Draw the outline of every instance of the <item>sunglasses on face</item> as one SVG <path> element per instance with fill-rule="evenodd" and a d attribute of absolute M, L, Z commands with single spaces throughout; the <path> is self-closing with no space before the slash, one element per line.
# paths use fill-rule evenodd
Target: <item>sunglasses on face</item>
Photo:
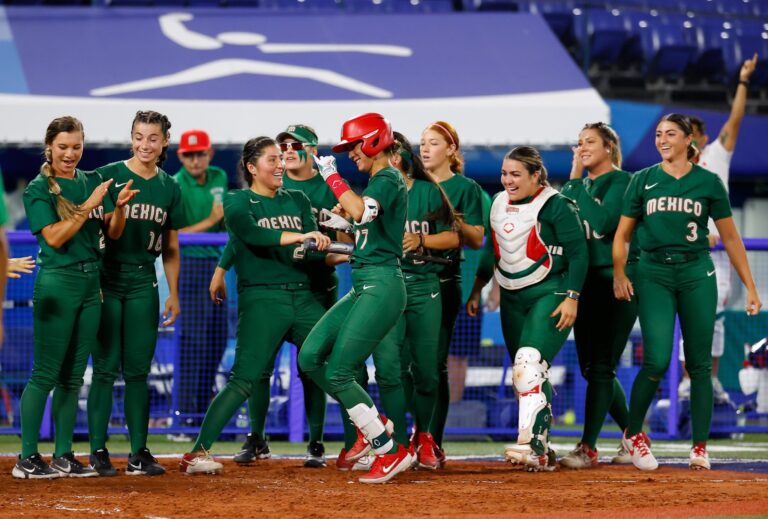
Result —
<path fill-rule="evenodd" d="M 185 152 L 181 155 L 185 158 L 201 158 L 207 155 L 207 151 L 204 150 L 202 151 Z"/>
<path fill-rule="evenodd" d="M 280 147 L 281 151 L 285 152 L 289 150 L 289 149 L 292 150 L 296 151 L 304 149 L 304 144 L 300 142 L 282 142 L 281 144 L 280 142 Z"/>

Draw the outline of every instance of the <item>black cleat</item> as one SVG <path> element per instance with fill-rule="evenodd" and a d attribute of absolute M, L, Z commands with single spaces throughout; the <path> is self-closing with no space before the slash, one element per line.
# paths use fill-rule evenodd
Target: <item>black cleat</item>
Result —
<path fill-rule="evenodd" d="M 54 469 L 59 472 L 61 477 L 74 477 L 78 478 L 95 477 L 99 475 L 97 471 L 88 466 L 84 465 L 78 460 L 74 456 L 73 452 L 68 452 L 59 457 L 54 457 L 51 466 Z"/>
<path fill-rule="evenodd" d="M 322 468 L 327 466 L 325 454 L 325 448 L 322 442 L 313 441 L 308 444 L 307 453 L 304 463 L 304 468 Z"/>
<path fill-rule="evenodd" d="M 90 467 L 96 471 L 99 476 L 106 477 L 117 476 L 117 471 L 111 462 L 108 451 L 105 447 L 101 449 L 98 449 L 91 454 L 89 459 Z"/>
<path fill-rule="evenodd" d="M 165 474 L 166 470 L 158 463 L 157 459 L 153 457 L 148 449 L 145 447 L 138 450 L 136 454 L 129 456 L 126 472 L 127 475 L 142 475 L 155 476 Z"/>
<path fill-rule="evenodd" d="M 239 452 L 233 457 L 233 461 L 239 464 L 245 464 L 253 462 L 255 460 L 261 460 L 271 458 L 271 453 L 269 447 L 266 441 L 255 436 L 251 433 L 248 433 L 245 441 Z"/>
<path fill-rule="evenodd" d="M 19 479 L 52 479 L 61 477 L 60 473 L 52 468 L 44 461 L 39 453 L 35 453 L 22 460 L 19 454 L 17 462 L 12 470 L 12 477 Z"/>

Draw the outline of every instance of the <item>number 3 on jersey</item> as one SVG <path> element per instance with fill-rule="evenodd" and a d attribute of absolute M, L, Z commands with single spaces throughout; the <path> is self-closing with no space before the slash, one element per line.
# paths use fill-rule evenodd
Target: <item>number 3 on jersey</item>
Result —
<path fill-rule="evenodd" d="M 697 232 L 698 228 L 697 224 L 694 222 L 689 222 L 687 226 L 690 232 L 690 234 L 686 235 L 686 239 L 690 242 L 696 242 L 698 238 Z"/>
<path fill-rule="evenodd" d="M 355 229 L 355 242 L 356 248 L 362 250 L 367 243 L 368 233 L 368 229 Z M 362 244 L 361 242 L 362 239 Z"/>
<path fill-rule="evenodd" d="M 161 252 L 162 248 L 162 234 L 158 234 L 157 237 L 154 232 L 150 231 L 149 234 L 149 243 L 146 250 L 152 251 L 153 250 L 157 252 Z"/>

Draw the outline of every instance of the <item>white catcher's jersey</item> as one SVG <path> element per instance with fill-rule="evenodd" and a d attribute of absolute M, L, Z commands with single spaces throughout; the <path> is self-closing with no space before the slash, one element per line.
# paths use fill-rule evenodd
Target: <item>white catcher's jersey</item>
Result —
<path fill-rule="evenodd" d="M 709 144 L 702 150 L 698 164 L 702 167 L 718 175 L 728 191 L 729 174 L 730 165 L 733 154 L 725 149 L 719 139 Z M 714 222 L 710 218 L 708 225 L 710 234 L 719 235 Z"/>

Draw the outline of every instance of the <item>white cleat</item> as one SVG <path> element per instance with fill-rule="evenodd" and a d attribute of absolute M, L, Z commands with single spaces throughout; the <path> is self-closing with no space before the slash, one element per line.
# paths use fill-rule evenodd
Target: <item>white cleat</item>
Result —
<path fill-rule="evenodd" d="M 554 471 L 556 467 L 556 458 L 555 451 L 550 449 L 544 454 L 540 455 L 536 454 L 532 449 L 529 444 L 518 444 L 506 448 L 504 454 L 507 461 L 514 465 L 523 465 L 528 472 L 550 471 Z"/>
<path fill-rule="evenodd" d="M 693 470 L 710 470 L 711 466 L 705 443 L 701 442 L 692 447 L 689 457 L 689 468 Z"/>
<path fill-rule="evenodd" d="M 622 440 L 623 447 L 628 451 L 631 456 L 633 465 L 638 469 L 648 471 L 658 469 L 658 463 L 650 449 L 650 441 L 645 433 L 641 432 L 627 438 L 626 430 Z"/>
<path fill-rule="evenodd" d="M 203 450 L 202 452 L 185 453 L 180 463 L 180 471 L 186 474 L 215 474 L 219 472 L 223 469 L 223 465 L 219 462 L 215 461 L 208 451 Z"/>
<path fill-rule="evenodd" d="M 616 456 L 612 457 L 611 462 L 613 464 L 632 464 L 632 458 L 628 450 L 624 448 L 623 444 L 621 442 Z"/>

